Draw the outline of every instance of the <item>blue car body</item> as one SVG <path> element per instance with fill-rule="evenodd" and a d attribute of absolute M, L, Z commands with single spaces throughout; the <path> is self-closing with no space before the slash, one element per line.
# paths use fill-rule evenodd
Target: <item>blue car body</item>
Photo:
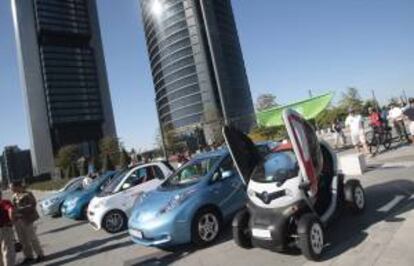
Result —
<path fill-rule="evenodd" d="M 61 207 L 66 198 L 71 194 L 82 189 L 82 177 L 77 177 L 68 182 L 65 187 L 49 196 L 39 201 L 39 206 L 42 214 L 46 216 L 59 216 L 60 214 Z"/>
<path fill-rule="evenodd" d="M 220 167 L 223 161 L 230 158 L 227 149 L 222 149 L 218 151 L 198 155 L 191 161 L 220 155 L 218 162 L 213 166 L 209 172 L 200 178 L 196 183 L 181 187 L 164 188 L 162 184 L 155 190 L 144 195 L 137 202 L 133 210 L 129 220 L 129 232 L 133 241 L 138 244 L 146 246 L 168 246 L 188 243 L 192 241 L 192 223 L 196 213 L 203 208 L 213 208 L 218 211 L 223 222 L 231 220 L 236 212 L 245 206 L 247 196 L 239 175 L 234 171 L 232 175 L 228 177 L 217 181 L 213 181 L 214 174 Z M 174 199 L 182 195 L 190 195 L 179 205 L 167 212 L 162 212 L 170 203 Z"/>
<path fill-rule="evenodd" d="M 73 219 L 79 219 L 84 218 L 86 210 L 90 202 L 97 194 L 101 192 L 103 186 L 104 186 L 116 175 L 117 171 L 109 171 L 99 177 L 89 186 L 83 190 L 74 192 L 67 196 L 65 200 L 62 205 L 61 212 L 63 216 Z"/>

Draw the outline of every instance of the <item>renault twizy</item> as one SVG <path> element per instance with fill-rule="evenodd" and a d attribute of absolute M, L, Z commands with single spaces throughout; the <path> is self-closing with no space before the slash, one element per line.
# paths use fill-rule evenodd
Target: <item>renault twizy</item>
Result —
<path fill-rule="evenodd" d="M 248 200 L 247 207 L 236 215 L 233 221 L 233 236 L 236 243 L 242 248 L 261 247 L 277 251 L 283 251 L 290 246 L 297 246 L 309 260 L 320 260 L 324 245 L 324 230 L 328 224 L 342 208 L 347 206 L 356 213 L 362 212 L 365 207 L 365 196 L 363 188 L 358 180 L 351 179 L 345 183 L 343 175 L 338 173 L 336 156 L 327 143 L 318 139 L 311 125 L 294 110 L 284 110 L 283 118 L 290 140 L 283 143 L 272 152 L 264 156 L 258 152 L 253 143 L 247 136 L 233 128 L 226 125 L 223 129 L 223 134 L 234 162 L 243 182 L 247 187 Z"/>

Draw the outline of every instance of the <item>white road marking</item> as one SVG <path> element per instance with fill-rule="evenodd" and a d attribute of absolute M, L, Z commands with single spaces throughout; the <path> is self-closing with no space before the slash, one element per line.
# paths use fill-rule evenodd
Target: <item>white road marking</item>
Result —
<path fill-rule="evenodd" d="M 395 198 L 383 206 L 379 209 L 377 210 L 380 212 L 388 212 L 392 209 L 405 198 L 405 196 L 399 195 L 398 195 L 394 197 Z"/>

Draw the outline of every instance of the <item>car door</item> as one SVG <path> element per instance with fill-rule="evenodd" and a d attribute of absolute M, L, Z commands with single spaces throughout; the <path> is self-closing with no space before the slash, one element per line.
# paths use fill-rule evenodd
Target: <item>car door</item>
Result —
<path fill-rule="evenodd" d="M 137 169 L 130 173 L 128 177 L 120 184 L 120 190 L 121 195 L 120 199 L 121 199 L 124 210 L 128 212 L 133 206 L 137 197 L 141 191 L 139 187 L 142 184 L 147 181 L 148 175 L 147 167 L 142 167 Z"/>
<path fill-rule="evenodd" d="M 256 169 L 261 163 L 263 161 L 263 157 L 251 139 L 243 133 L 236 129 L 232 127 L 228 126 L 223 126 L 223 135 L 231 156 L 234 162 L 236 168 L 239 174 L 239 177 L 244 185 L 247 186 L 251 177 Z"/>
<path fill-rule="evenodd" d="M 214 174 L 211 186 L 210 191 L 213 197 L 220 208 L 224 216 L 230 215 L 234 213 L 245 205 L 247 197 L 242 179 L 240 178 L 232 159 L 231 156 L 227 156 L 220 164 Z"/>
<path fill-rule="evenodd" d="M 319 175 L 321 171 L 323 163 L 322 154 L 319 141 L 315 131 L 311 125 L 298 113 L 292 109 L 288 109 L 283 112 L 283 119 L 296 156 L 298 160 L 299 165 L 304 181 L 309 183 L 309 195 L 312 196 L 316 195 L 318 191 Z"/>
<path fill-rule="evenodd" d="M 159 185 L 161 184 L 165 177 L 163 173 L 159 168 L 159 166 L 155 165 L 151 165 L 147 167 L 146 166 L 147 172 L 147 177 L 144 183 L 139 186 L 140 193 L 141 192 L 145 192 L 150 191 L 154 189 Z"/>

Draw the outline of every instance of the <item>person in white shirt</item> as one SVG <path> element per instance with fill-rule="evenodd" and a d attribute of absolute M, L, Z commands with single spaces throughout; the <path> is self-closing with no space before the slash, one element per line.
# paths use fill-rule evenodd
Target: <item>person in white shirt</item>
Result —
<path fill-rule="evenodd" d="M 408 135 L 404 121 L 404 114 L 402 109 L 398 106 L 394 104 L 390 104 L 390 109 L 388 117 L 390 119 L 394 126 L 399 136 L 401 141 L 405 139 L 408 143 L 410 141 Z"/>
<path fill-rule="evenodd" d="M 364 130 L 362 116 L 354 111 L 352 107 L 349 110 L 349 114 L 346 119 L 345 122 L 345 126 L 349 128 L 351 136 L 351 140 L 357 152 L 359 153 L 361 152 L 360 147 L 362 145 L 365 154 L 369 154 L 368 148 L 366 143 L 365 132 Z"/>

